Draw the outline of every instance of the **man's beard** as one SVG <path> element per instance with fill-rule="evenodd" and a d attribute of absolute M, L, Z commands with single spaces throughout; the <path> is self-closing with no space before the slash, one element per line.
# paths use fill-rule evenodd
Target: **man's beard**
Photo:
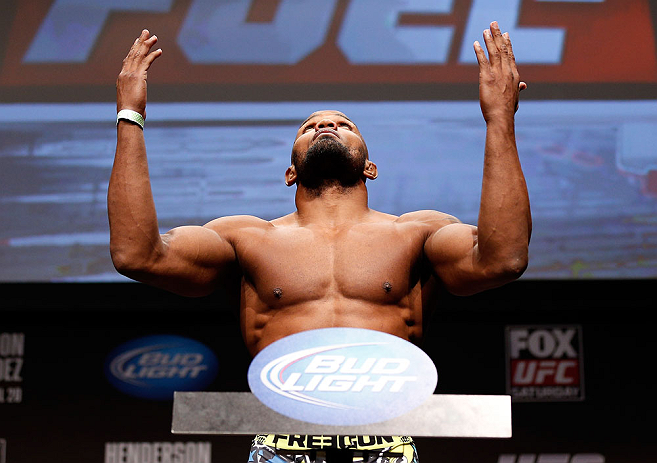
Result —
<path fill-rule="evenodd" d="M 315 143 L 308 149 L 303 159 L 295 159 L 295 164 L 297 175 L 297 183 L 318 195 L 322 193 L 326 188 L 335 187 L 346 189 L 353 187 L 362 179 L 367 157 L 362 149 L 351 155 L 349 148 L 332 137 L 326 136 Z"/>

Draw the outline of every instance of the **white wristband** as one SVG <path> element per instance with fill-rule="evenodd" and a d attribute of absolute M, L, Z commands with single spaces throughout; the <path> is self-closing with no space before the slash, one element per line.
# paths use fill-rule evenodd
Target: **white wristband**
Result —
<path fill-rule="evenodd" d="M 135 111 L 126 109 L 121 109 L 117 114 L 117 126 L 120 120 L 125 120 L 133 123 L 139 125 L 143 131 L 144 125 L 144 117 L 139 113 Z"/>

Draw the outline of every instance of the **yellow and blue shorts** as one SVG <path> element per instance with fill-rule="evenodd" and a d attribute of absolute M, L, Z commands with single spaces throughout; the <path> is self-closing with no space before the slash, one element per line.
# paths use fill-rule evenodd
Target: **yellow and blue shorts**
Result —
<path fill-rule="evenodd" d="M 368 436 L 340 435 L 334 436 L 312 435 L 262 434 L 254 437 L 249 457 L 248 463 L 419 463 L 416 449 L 412 439 L 407 436 Z"/>

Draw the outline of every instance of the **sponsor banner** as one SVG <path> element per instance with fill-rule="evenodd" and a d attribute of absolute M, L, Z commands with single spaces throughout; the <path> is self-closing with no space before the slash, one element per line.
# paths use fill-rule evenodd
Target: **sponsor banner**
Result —
<path fill-rule="evenodd" d="M 213 382 L 218 372 L 218 360 L 214 353 L 203 344 L 192 339 L 170 335 L 157 335 L 132 340 L 119 346 L 110 353 L 105 363 L 105 374 L 110 383 L 122 392 L 136 397 L 159 400 L 173 400 L 173 391 L 201 391 Z"/>
<path fill-rule="evenodd" d="M 212 446 L 210 442 L 181 442 L 107 442 L 105 446 L 104 463 L 123 463 L 127 462 L 134 463 L 211 463 Z"/>
<path fill-rule="evenodd" d="M 578 453 L 574 454 L 566 453 L 539 453 L 537 454 L 504 454 L 499 456 L 497 463 L 605 463 L 605 458 L 602 454 L 596 453 Z"/>
<path fill-rule="evenodd" d="M 419 406 L 434 392 L 437 382 L 437 373 L 432 361 L 421 349 L 398 337 L 377 331 L 351 328 L 328 328 L 299 333 L 282 339 L 268 346 L 257 355 L 249 367 L 248 378 L 250 389 L 264 404 L 283 415 L 303 421 L 331 425 L 356 425 L 374 423 L 397 417 Z"/>
<path fill-rule="evenodd" d="M 584 399 L 583 356 L 581 327 L 576 325 L 558 325 L 552 326 L 543 325 L 539 326 L 507 326 L 506 334 L 507 391 L 514 401 L 573 401 Z"/>
<path fill-rule="evenodd" d="M 495 19 L 513 38 L 515 55 L 522 68 L 522 77 L 530 82 L 568 83 L 583 82 L 657 82 L 657 62 L 653 20 L 648 0 L 412 0 L 325 0 L 246 0 L 226 2 L 203 0 L 126 2 L 102 0 L 18 0 L 12 20 L 6 20 L 6 49 L 0 59 L 0 87 L 51 85 L 113 85 L 119 67 L 130 46 L 144 26 L 157 35 L 164 54 L 157 62 L 158 72 L 149 77 L 153 82 L 169 84 L 271 84 L 372 83 L 385 84 L 478 82 L 473 42 L 482 39 L 482 31 Z"/>
<path fill-rule="evenodd" d="M 6 333 L 0 333 L 0 404 L 14 404 L 23 402 L 23 379 L 22 375 L 24 362 L 24 357 L 25 337 L 24 333 Z"/>

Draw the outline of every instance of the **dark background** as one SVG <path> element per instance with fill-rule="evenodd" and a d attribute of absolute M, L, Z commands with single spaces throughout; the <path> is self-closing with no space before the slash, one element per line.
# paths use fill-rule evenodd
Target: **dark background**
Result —
<path fill-rule="evenodd" d="M 435 362 L 439 375 L 437 394 L 505 394 L 505 363 L 504 330 L 507 325 L 546 324 L 577 324 L 582 327 L 584 357 L 585 401 L 577 402 L 513 403 L 513 438 L 495 440 L 417 438 L 418 449 L 423 462 L 496 462 L 501 454 L 566 454 L 593 453 L 603 455 L 606 462 L 654 462 L 654 415 L 653 380 L 655 343 L 650 315 L 654 305 L 654 281 L 620 281 L 583 281 L 519 282 L 466 298 L 447 296 L 432 317 L 423 348 Z M 250 359 L 243 345 L 237 320 L 216 295 L 197 299 L 182 298 L 139 284 L 2 284 L 3 300 L 1 332 L 25 332 L 25 347 L 22 404 L 0 404 L 0 436 L 7 441 L 8 462 L 60 461 L 103 461 L 105 442 L 212 441 L 213 462 L 246 461 L 251 436 L 171 436 L 171 403 L 132 398 L 114 389 L 103 375 L 103 364 L 109 352 L 124 341 L 153 334 L 174 334 L 198 340 L 214 351 L 219 359 L 219 375 L 208 391 L 247 391 L 246 373 Z"/>

